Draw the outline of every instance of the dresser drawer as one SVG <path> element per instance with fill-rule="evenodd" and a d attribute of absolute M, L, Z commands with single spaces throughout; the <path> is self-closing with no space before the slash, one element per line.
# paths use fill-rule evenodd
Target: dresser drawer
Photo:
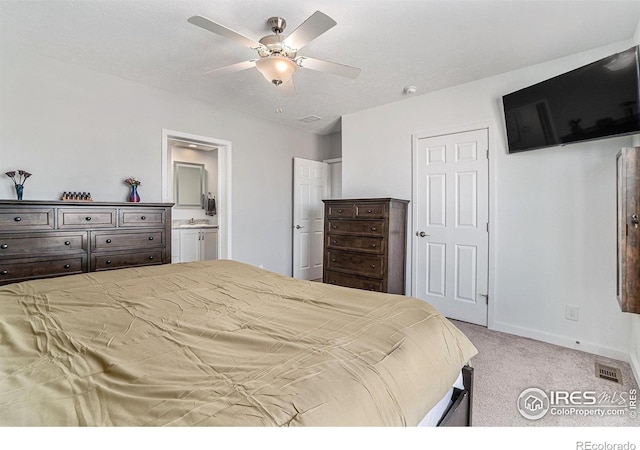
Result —
<path fill-rule="evenodd" d="M 120 219 L 119 226 L 124 227 L 145 227 L 165 224 L 165 209 L 159 208 L 158 209 L 120 210 Z"/>
<path fill-rule="evenodd" d="M 378 279 L 372 279 L 359 277 L 334 271 L 326 271 L 325 276 L 324 283 L 341 286 L 378 292 L 382 292 L 383 288 L 383 281 Z"/>
<path fill-rule="evenodd" d="M 6 256 L 26 256 L 53 252 L 60 253 L 86 252 L 87 246 L 87 232 L 51 232 L 49 233 L 15 234 L 7 235 L 0 235 L 0 259 Z"/>
<path fill-rule="evenodd" d="M 58 211 L 58 228 L 109 228 L 116 227 L 116 209 L 94 209 L 88 208 L 84 209 L 70 209 L 60 208 Z"/>
<path fill-rule="evenodd" d="M 385 203 L 355 203 L 355 218 L 382 218 L 386 217 L 387 213 L 387 207 Z"/>
<path fill-rule="evenodd" d="M 380 254 L 384 251 L 384 237 L 370 237 L 355 235 L 346 235 L 330 234 L 326 236 L 327 240 L 326 244 L 327 248 L 332 249 L 354 250 Z"/>
<path fill-rule="evenodd" d="M 91 271 L 97 271 L 128 267 L 158 264 L 162 264 L 164 259 L 164 249 L 143 249 L 143 250 L 121 253 L 92 254 L 91 259 Z"/>
<path fill-rule="evenodd" d="M 20 209 L 6 209 L 0 210 L 0 230 L 5 231 L 28 230 L 48 230 L 54 228 L 54 216 L 53 209 L 49 208 L 30 208 L 28 209 L 22 208 Z"/>
<path fill-rule="evenodd" d="M 327 205 L 327 217 L 332 218 L 350 218 L 354 217 L 356 208 L 352 203 L 345 203 L 343 204 L 335 204 Z"/>
<path fill-rule="evenodd" d="M 127 229 L 127 232 L 113 231 L 91 231 L 91 246 L 92 252 L 121 248 L 126 248 L 131 249 L 136 248 L 141 249 L 158 247 L 162 247 L 164 243 L 164 230 L 153 230 L 134 232 Z"/>
<path fill-rule="evenodd" d="M 365 276 L 377 277 L 381 278 L 383 276 L 384 262 L 384 255 L 375 255 L 360 253 L 354 253 L 338 251 L 328 251 L 327 256 L 327 270 L 336 270 L 355 273 Z"/>
<path fill-rule="evenodd" d="M 78 255 L 76 256 L 62 257 L 32 258 L 5 260 L 0 261 L 0 283 L 16 282 L 17 281 L 54 276 L 76 274 L 87 271 L 86 255 Z"/>
<path fill-rule="evenodd" d="M 368 235 L 381 236 L 384 234 L 385 221 L 367 221 L 345 220 L 328 220 L 328 228 L 327 232 L 336 234 L 345 233 L 364 234 Z"/>

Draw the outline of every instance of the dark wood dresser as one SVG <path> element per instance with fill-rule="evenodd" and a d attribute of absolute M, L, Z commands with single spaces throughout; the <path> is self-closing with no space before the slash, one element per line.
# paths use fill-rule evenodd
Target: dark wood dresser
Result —
<path fill-rule="evenodd" d="M 0 200 L 0 284 L 64 275 L 145 265 L 171 263 L 171 208 L 173 204 L 135 203 L 18 201 Z"/>
<path fill-rule="evenodd" d="M 324 200 L 325 208 L 323 278 L 324 283 L 374 291 L 398 294 L 405 294 L 405 277 L 408 201 L 389 198 L 373 198 L 371 199 L 346 199 Z"/>

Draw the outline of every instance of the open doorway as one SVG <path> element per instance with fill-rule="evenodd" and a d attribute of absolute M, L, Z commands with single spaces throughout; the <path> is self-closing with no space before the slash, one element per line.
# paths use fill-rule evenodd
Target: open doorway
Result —
<path fill-rule="evenodd" d="M 173 181 L 174 177 L 174 161 L 178 161 L 183 156 L 182 149 L 192 149 L 203 152 L 203 160 L 214 161 L 217 168 L 217 176 L 213 173 L 214 186 L 209 185 L 208 190 L 215 196 L 216 204 L 216 216 L 218 228 L 217 254 L 219 259 L 231 259 L 231 163 L 231 142 L 209 137 L 196 135 L 172 130 L 162 129 L 162 202 L 175 202 Z M 215 151 L 215 158 L 212 156 Z"/>

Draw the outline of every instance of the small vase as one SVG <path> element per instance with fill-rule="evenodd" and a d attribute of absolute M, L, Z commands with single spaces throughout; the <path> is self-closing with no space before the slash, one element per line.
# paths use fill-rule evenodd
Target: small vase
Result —
<path fill-rule="evenodd" d="M 131 188 L 131 190 L 128 201 L 131 202 L 140 202 L 140 197 L 137 191 L 137 185 L 132 185 Z"/>
<path fill-rule="evenodd" d="M 23 199 L 23 185 L 21 184 L 15 184 L 15 187 L 17 196 L 17 200 L 20 201 Z"/>

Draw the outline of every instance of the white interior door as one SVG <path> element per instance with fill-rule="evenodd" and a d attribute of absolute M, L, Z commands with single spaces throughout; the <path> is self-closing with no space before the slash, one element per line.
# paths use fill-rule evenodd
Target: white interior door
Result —
<path fill-rule="evenodd" d="M 415 257 L 414 292 L 417 297 L 430 303 L 447 317 L 486 326 L 487 322 L 488 258 L 488 129 L 418 139 L 414 154 L 414 252 Z"/>
<path fill-rule="evenodd" d="M 321 162 L 298 158 L 294 158 L 293 203 L 293 276 L 298 279 L 311 280 L 322 278 L 324 222 L 324 205 L 322 200 L 329 196 L 328 164 Z"/>

